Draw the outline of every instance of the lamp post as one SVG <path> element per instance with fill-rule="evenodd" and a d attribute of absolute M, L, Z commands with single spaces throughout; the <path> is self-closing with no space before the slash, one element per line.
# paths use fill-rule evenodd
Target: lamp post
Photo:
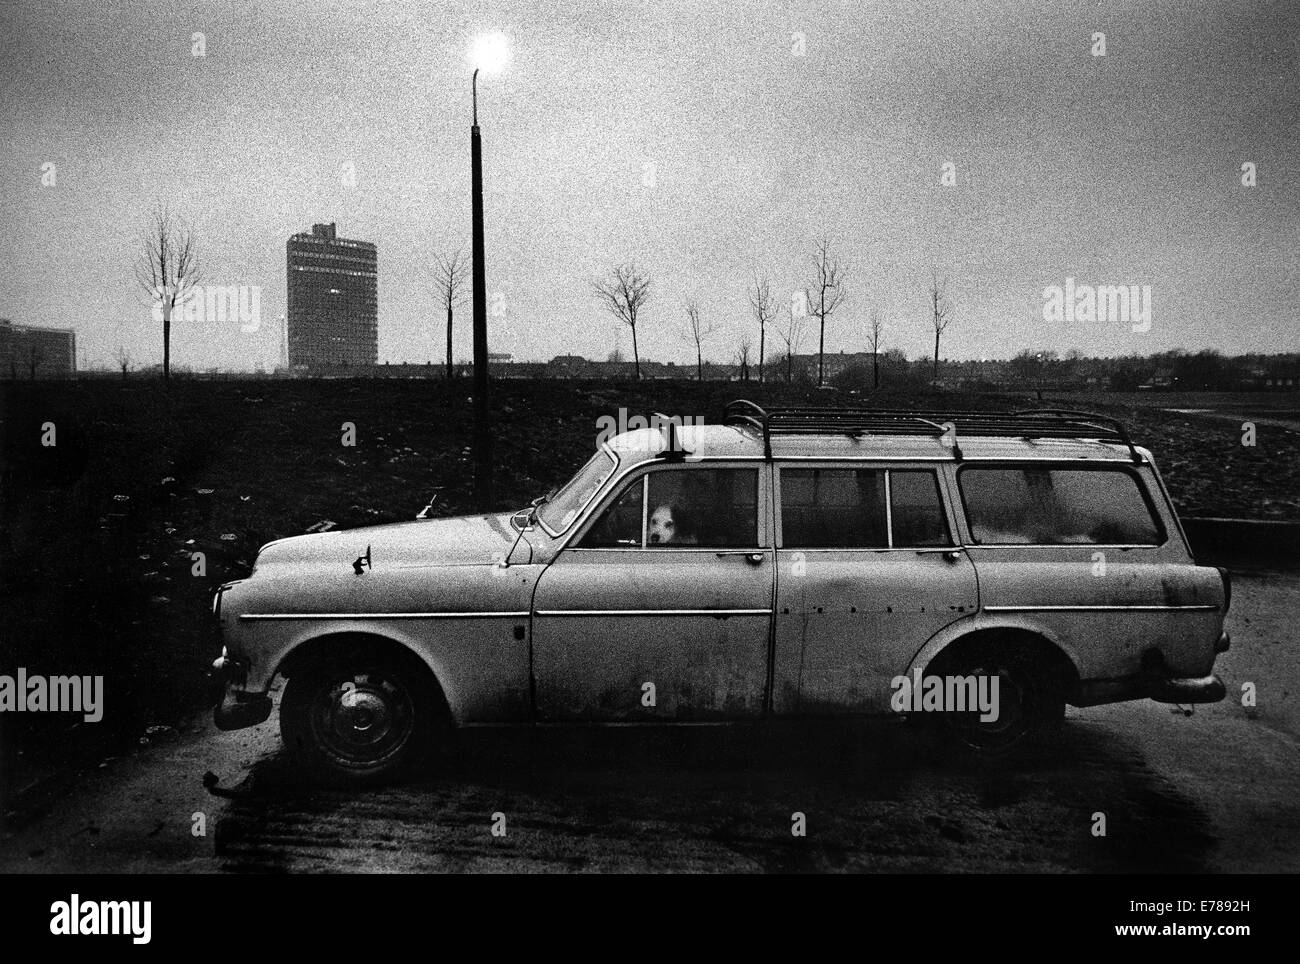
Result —
<path fill-rule="evenodd" d="M 488 512 L 493 505 L 492 450 L 492 436 L 490 426 L 485 269 L 482 177 L 482 145 L 477 113 L 477 76 L 481 70 L 493 71 L 502 68 L 508 59 L 508 46 L 504 35 L 495 32 L 477 41 L 471 53 L 471 58 L 475 68 L 472 75 L 471 177 L 472 205 L 472 298 L 474 427 L 473 432 L 475 500 L 479 511 Z"/>

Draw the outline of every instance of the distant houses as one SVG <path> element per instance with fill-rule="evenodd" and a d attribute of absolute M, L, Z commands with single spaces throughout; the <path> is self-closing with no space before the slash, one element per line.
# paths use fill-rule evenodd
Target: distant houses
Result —
<path fill-rule="evenodd" d="M 878 371 L 880 388 L 908 391 L 937 387 L 945 391 L 1045 391 L 1068 392 L 1141 391 L 1300 391 L 1300 355 L 1226 357 L 1210 351 L 1191 353 L 1176 351 L 1156 355 L 1095 358 L 1072 355 L 1062 358 L 1051 352 L 1021 352 L 1013 359 L 940 360 L 936 374 L 931 358 L 908 360 L 900 350 L 881 352 L 878 366 L 870 351 L 826 353 L 820 364 L 826 386 L 864 390 L 874 388 Z M 636 379 L 636 364 L 625 360 L 595 361 L 576 354 L 556 355 L 548 361 L 516 361 L 506 353 L 489 355 L 489 374 L 495 379 L 563 379 L 629 381 Z M 290 371 L 293 377 L 444 378 L 447 370 L 441 361 Z M 764 367 L 764 380 L 771 382 L 817 383 L 819 362 L 817 353 L 797 353 L 792 356 L 769 354 Z M 641 380 L 696 380 L 700 375 L 695 364 L 640 360 Z M 706 381 L 734 382 L 742 380 L 740 365 L 704 362 L 702 377 Z M 473 365 L 464 360 L 453 365 L 454 377 L 471 378 Z M 758 365 L 749 364 L 749 381 L 759 381 Z"/>
<path fill-rule="evenodd" d="M 577 355 L 559 355 L 546 362 L 519 362 L 504 356 L 491 356 L 488 368 L 490 377 L 501 379 L 570 379 L 633 380 L 636 376 L 636 365 L 630 361 L 593 361 Z M 367 370 L 352 369 L 332 371 L 328 374 L 353 377 L 366 376 L 397 378 L 443 378 L 446 372 L 444 364 L 420 364 L 402 363 L 379 365 Z M 640 366 L 642 380 L 694 380 L 697 376 L 697 366 L 642 360 Z M 735 380 L 739 378 L 738 366 L 707 363 L 702 367 L 705 380 Z M 472 364 L 462 361 L 453 366 L 455 377 L 472 377 Z M 314 371 L 309 374 L 316 377 L 322 372 Z"/>
<path fill-rule="evenodd" d="M 1260 386 L 1265 390 L 1294 390 L 1300 387 L 1300 361 L 1293 358 L 1286 361 L 1278 361 L 1262 369 L 1262 382 Z"/>
<path fill-rule="evenodd" d="M 871 352 L 832 353 L 826 352 L 820 366 L 823 379 L 828 382 L 853 369 L 860 368 L 870 369 L 873 356 Z M 802 374 L 801 380 L 818 380 L 819 355 L 815 353 L 795 354 L 790 358 L 791 369 Z M 774 373 L 778 379 L 784 378 L 783 364 L 778 364 L 774 367 L 781 370 Z M 773 362 L 769 359 L 769 368 L 773 367 Z"/>
<path fill-rule="evenodd" d="M 928 391 L 935 387 L 949 392 L 1030 391 L 1047 392 L 1300 391 L 1300 354 L 1223 356 L 1213 351 L 1173 351 L 1147 356 L 1088 358 L 1073 353 L 1063 358 L 1050 351 L 1024 351 L 1009 359 L 940 360 L 936 374 L 931 358 L 909 359 L 894 348 L 875 359 L 869 351 L 827 353 L 820 362 L 826 386 L 863 391 L 878 387 L 896 392 Z M 76 334 L 73 330 L 17 325 L 0 318 L 0 380 L 22 380 L 86 377 L 117 377 L 116 370 L 76 371 Z M 489 373 L 493 379 L 533 379 L 634 381 L 637 365 L 622 359 L 595 361 L 576 354 L 559 354 L 546 361 L 517 361 L 507 353 L 489 354 Z M 256 377 L 443 379 L 448 373 L 443 361 L 280 368 L 273 374 L 189 370 L 173 365 L 173 375 L 190 378 L 252 378 Z M 700 372 L 695 364 L 641 359 L 641 380 L 664 380 L 742 382 L 740 365 L 704 362 Z M 764 381 L 817 384 L 819 361 L 817 353 L 771 354 L 763 368 Z M 452 366 L 453 378 L 472 378 L 472 365 L 464 359 Z M 160 365 L 135 368 L 132 378 L 160 376 Z M 748 367 L 749 381 L 758 382 L 760 372 L 755 360 Z"/>
<path fill-rule="evenodd" d="M 1176 387 L 1177 379 L 1171 366 L 1161 366 L 1154 371 L 1148 380 L 1138 385 L 1139 390 L 1171 390 Z"/>

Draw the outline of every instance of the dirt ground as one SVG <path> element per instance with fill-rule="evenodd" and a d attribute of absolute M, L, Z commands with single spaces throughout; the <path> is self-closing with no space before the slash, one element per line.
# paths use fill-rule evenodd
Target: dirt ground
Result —
<path fill-rule="evenodd" d="M 1300 574 L 1259 572 L 1235 576 L 1231 650 L 1217 660 L 1230 697 L 1187 716 L 1149 701 L 1071 711 L 1058 749 L 996 766 L 961 765 L 922 751 L 893 722 L 732 728 L 465 731 L 441 770 L 404 785 L 365 791 L 324 790 L 299 782 L 281 754 L 276 718 L 252 730 L 220 734 L 203 714 L 172 740 L 71 773 L 68 793 L 0 840 L 0 872 L 475 871 L 1298 872 L 1300 865 L 1300 670 L 1292 613 L 1300 601 Z M 1241 705 L 1242 683 L 1256 684 L 1257 707 Z M 791 834 L 796 812 L 806 818 L 806 837 Z M 1092 834 L 1098 812 L 1106 815 L 1106 836 Z M 216 777 L 217 796 L 203 786 L 208 771 Z"/>

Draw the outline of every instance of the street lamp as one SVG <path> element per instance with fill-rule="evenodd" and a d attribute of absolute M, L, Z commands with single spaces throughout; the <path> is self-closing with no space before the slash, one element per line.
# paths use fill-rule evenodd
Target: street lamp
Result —
<path fill-rule="evenodd" d="M 472 116 L 471 139 L 472 187 L 472 315 L 474 383 L 474 478 L 475 500 L 480 511 L 489 511 L 493 503 L 492 480 L 492 439 L 489 424 L 488 370 L 482 179 L 482 153 L 477 111 L 477 77 L 480 70 L 494 72 L 504 67 L 510 58 L 508 42 L 502 33 L 493 33 L 478 38 L 471 49 L 470 58 L 474 68 L 472 76 Z"/>

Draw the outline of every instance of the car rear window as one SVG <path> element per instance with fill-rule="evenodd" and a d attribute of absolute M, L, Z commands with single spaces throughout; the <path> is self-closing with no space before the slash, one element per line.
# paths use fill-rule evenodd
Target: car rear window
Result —
<path fill-rule="evenodd" d="M 1158 545 L 1164 541 L 1164 531 L 1154 514 L 1136 476 L 1126 469 L 1105 467 L 1081 469 L 1034 466 L 1015 467 L 967 466 L 957 476 L 974 542 L 988 544 L 1099 544 Z"/>
<path fill-rule="evenodd" d="M 950 541 L 935 473 L 927 470 L 901 470 L 822 468 L 814 469 L 782 468 L 781 475 L 782 546 L 786 548 L 899 548 L 949 545 Z"/>

